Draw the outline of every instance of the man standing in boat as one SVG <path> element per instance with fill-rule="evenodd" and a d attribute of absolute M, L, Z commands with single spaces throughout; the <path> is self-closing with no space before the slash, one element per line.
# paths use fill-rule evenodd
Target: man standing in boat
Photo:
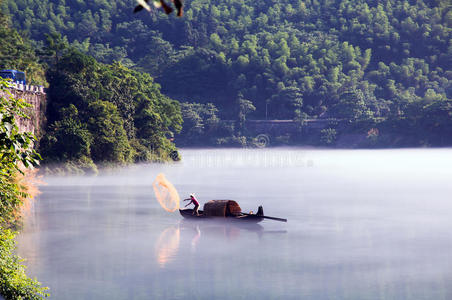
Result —
<path fill-rule="evenodd" d="M 193 214 L 197 214 L 195 215 L 199 216 L 199 212 L 198 211 L 200 205 L 199 204 L 199 203 L 195 197 L 195 195 L 194 194 L 190 194 L 190 198 L 185 199 L 182 201 L 190 201 L 189 203 L 184 206 L 186 207 L 191 204 L 194 204 Z"/>

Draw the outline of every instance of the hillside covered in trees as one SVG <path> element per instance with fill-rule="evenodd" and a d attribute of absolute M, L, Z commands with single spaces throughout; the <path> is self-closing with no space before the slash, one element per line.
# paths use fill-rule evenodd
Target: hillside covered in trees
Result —
<path fill-rule="evenodd" d="M 135 0 L 108 1 L 62 0 L 4 0 L 3 10 L 10 14 L 16 27 L 31 37 L 38 48 L 45 48 L 45 33 L 59 32 L 71 45 L 105 63 L 119 61 L 125 66 L 149 73 L 162 87 L 162 92 L 180 101 L 201 104 L 185 105 L 185 120 L 199 127 L 207 126 L 200 110 L 210 103 L 220 119 L 292 119 L 301 121 L 308 118 L 335 118 L 361 124 L 361 131 L 366 131 L 374 127 L 399 133 L 406 138 L 404 143 L 412 145 L 442 145 L 452 143 L 451 138 L 444 138 L 451 130 L 452 68 L 452 8 L 448 0 L 384 1 L 356 0 L 299 0 L 295 1 L 205 0 L 186 1 L 186 13 L 183 18 L 167 16 L 160 12 L 132 14 Z"/>
<path fill-rule="evenodd" d="M 71 46 L 55 32 L 44 33 L 45 43 L 39 47 L 11 26 L 13 17 L 9 16 L 1 4 L 0 19 L 0 69 L 16 69 L 25 71 L 30 84 L 48 86 L 47 95 L 46 127 L 39 141 L 39 149 L 46 163 L 64 163 L 66 169 L 78 170 L 82 169 L 95 171 L 98 164 L 121 164 L 139 161 L 157 161 L 179 159 L 175 145 L 170 138 L 181 129 L 182 118 L 179 103 L 161 94 L 160 87 L 148 74 L 134 71 L 117 62 L 110 64 L 99 63 L 92 57 L 83 53 Z"/>
<path fill-rule="evenodd" d="M 31 43 L 28 39 L 21 36 L 16 29 L 12 28 L 9 16 L 4 14 L 0 8 L 0 69 L 15 69 L 25 71 L 28 76 L 29 82 L 36 85 L 46 85 L 45 74 L 45 69 L 43 65 L 39 63 L 39 60 Z"/>
<path fill-rule="evenodd" d="M 41 140 L 41 149 L 46 160 L 50 162 L 73 162 L 85 169 L 95 168 L 93 163 L 111 164 L 168 160 L 178 158 L 175 146 L 170 140 L 174 133 L 180 131 L 182 120 L 179 103 L 161 94 L 159 87 L 148 74 L 130 70 L 119 63 L 109 64 L 98 63 L 94 58 L 73 49 L 69 49 L 47 72 L 50 84 L 48 91 L 49 102 L 47 111 L 48 119 L 47 131 Z"/>

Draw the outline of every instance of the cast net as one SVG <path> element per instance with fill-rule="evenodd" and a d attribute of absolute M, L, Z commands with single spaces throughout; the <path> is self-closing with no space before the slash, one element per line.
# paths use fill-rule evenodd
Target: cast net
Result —
<path fill-rule="evenodd" d="M 163 208 L 169 212 L 173 212 L 180 208 L 180 198 L 178 193 L 176 189 L 165 177 L 163 173 L 159 173 L 156 178 L 152 185 L 154 190 L 155 195 L 158 201 Z"/>

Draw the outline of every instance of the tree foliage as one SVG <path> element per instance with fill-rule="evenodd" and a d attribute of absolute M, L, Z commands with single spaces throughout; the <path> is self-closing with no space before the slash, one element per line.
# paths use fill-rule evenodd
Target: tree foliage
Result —
<path fill-rule="evenodd" d="M 41 143 L 45 157 L 49 161 L 86 160 L 87 158 L 97 163 L 124 163 L 140 160 L 167 159 L 176 146 L 167 139 L 181 129 L 182 118 L 180 112 L 179 103 L 161 94 L 159 87 L 148 74 L 136 72 L 126 68 L 120 62 L 109 65 L 98 63 L 95 59 L 71 48 L 49 71 L 48 76 L 50 82 L 48 114 L 48 130 Z"/>
<path fill-rule="evenodd" d="M 7 89 L 11 84 L 7 81 L 0 78 L 0 227 L 3 221 L 11 221 L 9 220 L 3 220 L 4 217 L 9 216 L 18 209 L 21 203 L 18 195 L 20 195 L 19 188 L 14 180 L 17 173 L 21 172 L 21 167 L 29 168 L 37 165 L 40 158 L 39 154 L 33 149 L 33 144 L 35 140 L 34 136 L 28 132 L 20 132 L 15 118 L 21 117 L 26 118 L 25 109 L 28 105 L 24 100 L 14 98 Z"/>
<path fill-rule="evenodd" d="M 41 299 L 46 296 L 45 289 L 40 287 L 39 283 L 27 277 L 25 273 L 25 269 L 21 262 L 20 258 L 13 253 L 15 248 L 14 237 L 14 232 L 7 228 L 12 225 L 26 195 L 25 191 L 18 182 L 17 175 L 22 172 L 22 168 L 26 167 L 36 166 L 40 157 L 32 147 L 35 140 L 32 134 L 27 132 L 20 132 L 16 122 L 16 118 L 21 117 L 26 117 L 24 109 L 27 105 L 23 100 L 12 97 L 8 90 L 9 84 L 6 80 L 0 79 L 0 294 L 7 299 Z"/>
<path fill-rule="evenodd" d="M 0 2 L 0 69 L 15 69 L 23 71 L 26 73 L 29 83 L 37 85 L 46 85 L 45 72 L 43 65 L 39 63 L 38 56 L 37 56 L 33 47 L 29 40 L 25 37 L 19 34 L 16 29 L 10 27 L 10 20 L 7 15 L 3 14 L 1 7 L 3 4 L 1 0 Z"/>
<path fill-rule="evenodd" d="M 236 120 L 242 98 L 249 100 L 256 109 L 248 115 L 247 119 L 287 119 L 336 117 L 352 122 L 361 122 L 363 118 L 398 124 L 413 111 L 416 102 L 440 102 L 452 100 L 452 9 L 448 0 L 388 1 L 355 0 L 323 1 L 308 0 L 288 1 L 215 0 L 195 0 L 186 2 L 186 14 L 180 19 L 158 13 L 133 15 L 131 11 L 135 4 L 133 0 L 109 1 L 5 0 L 3 10 L 13 16 L 13 24 L 22 30 L 43 47 L 46 33 L 60 33 L 64 41 L 104 63 L 120 62 L 124 66 L 147 72 L 162 85 L 162 92 L 183 102 L 195 100 L 202 104 L 213 103 L 218 109 L 218 118 Z M 422 111 L 428 107 L 419 103 Z"/>
<path fill-rule="evenodd" d="M 196 99 L 202 103 L 213 102 L 220 110 L 220 115 L 230 119 L 239 104 L 237 97 L 240 93 L 257 108 L 251 117 L 260 118 L 265 116 L 266 103 L 270 103 L 270 118 L 293 118 L 295 109 L 312 117 L 321 117 L 341 100 L 341 95 L 348 90 L 359 90 L 372 93 L 378 103 L 400 104 L 394 94 L 402 94 L 411 89 L 416 96 L 424 98 L 429 89 L 444 99 L 452 98 L 452 45 L 451 8 L 446 1 L 421 0 L 417 1 L 380 1 L 358 0 L 322 1 L 302 0 L 295 2 L 284 0 L 276 2 L 267 0 L 262 2 L 229 0 L 190 1 L 186 2 L 186 15 L 181 20 L 158 13 L 131 15 L 134 0 L 96 1 L 24 0 L 19 2 L 8 0 L 3 7 L 14 16 L 14 24 L 38 41 L 42 39 L 42 33 L 59 32 L 71 43 L 104 62 L 120 61 L 124 64 L 151 73 L 162 85 L 165 93 L 179 100 Z M 387 117 L 388 111 L 377 106 L 370 107 L 376 117 Z"/>

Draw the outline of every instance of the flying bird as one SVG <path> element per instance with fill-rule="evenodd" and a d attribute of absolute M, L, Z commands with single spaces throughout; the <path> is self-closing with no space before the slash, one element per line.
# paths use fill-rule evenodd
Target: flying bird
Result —
<path fill-rule="evenodd" d="M 177 10 L 177 15 L 178 17 L 182 17 L 183 15 L 183 4 L 182 0 L 173 0 L 173 2 Z"/>
<path fill-rule="evenodd" d="M 135 13 L 141 11 L 143 8 L 150 12 L 151 11 L 151 7 L 148 4 L 149 0 L 137 0 L 137 1 L 139 5 L 136 6 L 133 12 Z"/>
<path fill-rule="evenodd" d="M 162 0 L 160 0 L 160 3 L 164 10 L 166 14 L 169 14 L 174 10 L 169 6 Z"/>
<path fill-rule="evenodd" d="M 145 9 L 148 11 L 151 11 L 151 8 L 149 4 L 148 4 L 150 0 L 137 0 L 138 4 L 135 8 L 133 12 L 135 13 Z M 173 8 L 167 4 L 164 0 L 159 0 L 160 3 L 153 1 L 152 1 L 155 7 L 162 7 L 164 11 L 166 14 L 170 14 L 173 10 Z M 182 0 L 172 0 L 177 10 L 177 16 L 180 17 L 183 15 L 183 5 Z"/>

